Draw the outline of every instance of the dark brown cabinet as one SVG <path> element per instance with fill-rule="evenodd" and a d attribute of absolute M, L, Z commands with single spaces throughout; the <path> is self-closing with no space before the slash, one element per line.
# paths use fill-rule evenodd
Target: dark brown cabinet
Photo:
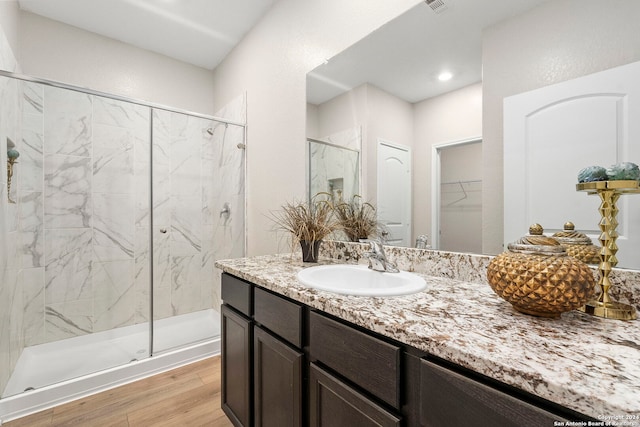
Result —
<path fill-rule="evenodd" d="M 304 381 L 305 359 L 302 349 L 302 320 L 303 306 L 273 294 L 227 274 L 222 275 L 222 295 L 224 303 L 222 307 L 222 408 L 235 426 L 286 427 L 306 426 Z"/>
<path fill-rule="evenodd" d="M 303 425 L 302 418 L 302 372 L 304 355 L 259 327 L 255 325 L 254 330 L 254 391 L 255 425 L 262 427 L 291 427 Z"/>
<path fill-rule="evenodd" d="M 247 318 L 224 304 L 221 308 L 221 323 L 222 341 L 221 345 L 222 359 L 222 388 L 221 397 L 223 410 L 235 425 L 242 426 L 252 426 L 252 367 L 251 363 L 252 357 L 252 322 Z"/>
<path fill-rule="evenodd" d="M 362 427 L 396 427 L 400 425 L 402 419 L 364 396 L 356 390 L 313 363 L 310 363 L 309 379 L 309 427 L 351 427 L 355 426 Z"/>
<path fill-rule="evenodd" d="M 222 407 L 235 426 L 323 426 L 327 427 L 362 426 L 453 427 L 475 425 L 489 425 L 498 427 L 554 425 L 554 421 L 594 420 L 454 365 L 440 362 L 433 356 L 328 315 L 225 273 L 222 279 Z"/>
<path fill-rule="evenodd" d="M 400 409 L 400 363 L 402 351 L 399 346 L 390 344 L 380 339 L 359 331 L 341 322 L 329 318 L 316 312 L 311 312 L 309 316 L 309 350 L 311 358 L 320 362 L 382 400 L 396 409 Z"/>
<path fill-rule="evenodd" d="M 485 425 L 497 427 L 536 427 L 541 426 L 566 425 L 565 419 L 508 395 L 503 392 L 468 378 L 451 370 L 427 360 L 422 360 L 420 370 L 420 415 L 421 425 L 427 427 L 441 427 L 478 425 L 480 421 Z M 555 420 L 560 423 L 554 425 Z"/>

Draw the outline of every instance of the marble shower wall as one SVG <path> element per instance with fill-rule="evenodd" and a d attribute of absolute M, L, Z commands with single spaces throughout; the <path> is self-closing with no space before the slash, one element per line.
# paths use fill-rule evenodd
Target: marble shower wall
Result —
<path fill-rule="evenodd" d="M 220 306 L 219 272 L 214 265 L 215 260 L 227 257 L 242 256 L 244 251 L 244 151 L 237 144 L 244 144 L 244 127 L 178 113 L 154 109 L 153 116 L 154 273 L 154 320 Z M 228 106 L 230 110 L 244 111 L 244 97 Z M 138 314 L 142 318 L 146 313 L 142 310 Z M 222 213 L 226 206 L 230 214 Z"/>
<path fill-rule="evenodd" d="M 148 321 L 150 288 L 149 256 L 150 238 L 151 138 L 153 134 L 154 248 L 154 287 L 156 319 L 219 306 L 219 274 L 213 266 L 215 258 L 244 255 L 244 152 L 236 146 L 244 142 L 244 128 L 81 92 L 1 77 L 0 131 L 2 176 L 0 180 L 0 272 L 2 279 L 0 296 L 0 391 L 24 347 Z M 17 203 L 7 204 L 6 185 L 6 138 L 10 134 L 21 154 L 12 183 L 11 196 Z M 229 203 L 231 216 L 219 215 L 225 201 Z M 244 112 L 243 97 L 237 108 Z"/>
<path fill-rule="evenodd" d="M 148 165 L 150 138 L 150 108 L 81 92 L 28 82 L 23 82 L 23 142 L 24 158 L 21 168 L 20 192 L 22 248 L 21 270 L 24 278 L 24 337 L 26 346 L 38 344 L 134 324 L 138 321 L 136 317 L 136 241 L 141 238 L 135 225 L 139 206 L 135 201 L 146 201 L 148 211 Z"/>
<path fill-rule="evenodd" d="M 206 228 L 210 234 L 207 243 L 208 251 L 204 266 L 207 278 L 213 276 L 212 299 L 213 307 L 217 309 L 221 306 L 221 270 L 214 266 L 215 260 L 241 257 L 245 256 L 245 245 L 246 241 L 245 230 L 245 187 L 246 147 L 245 128 L 235 125 L 225 125 L 218 123 L 213 126 L 214 133 L 212 143 L 208 145 L 209 150 L 205 150 L 204 155 L 207 173 L 213 172 L 219 178 L 208 180 L 209 184 L 204 186 L 204 207 Z M 246 94 L 242 94 L 215 113 L 216 116 L 237 123 L 246 123 Z M 225 203 L 229 203 L 230 216 L 220 215 Z"/>
<path fill-rule="evenodd" d="M 22 278 L 19 267 L 21 261 L 19 221 L 20 201 L 17 197 L 21 174 L 17 163 L 11 183 L 11 191 L 7 194 L 7 143 L 9 139 L 15 144 L 18 151 L 22 153 L 21 134 L 21 95 L 19 82 L 5 77 L 0 77 L 0 394 L 5 387 L 13 369 L 24 347 L 24 341 L 22 331 L 24 319 L 23 308 Z M 16 203 L 9 203 L 10 198 Z M 5 63 L 6 58 L 0 58 Z"/>

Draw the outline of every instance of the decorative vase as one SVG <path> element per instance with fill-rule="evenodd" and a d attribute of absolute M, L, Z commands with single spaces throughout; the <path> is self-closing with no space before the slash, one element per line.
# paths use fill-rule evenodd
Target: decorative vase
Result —
<path fill-rule="evenodd" d="M 583 262 L 567 255 L 566 251 L 557 240 L 542 235 L 543 230 L 540 225 L 534 223 L 529 230 L 530 234 L 522 238 L 517 242 L 508 245 L 509 251 L 496 256 L 489 264 L 487 272 L 488 282 L 496 294 L 510 303 L 516 310 L 527 314 L 544 317 L 560 317 L 561 313 L 582 307 L 593 295 L 595 282 L 590 268 Z"/>
<path fill-rule="evenodd" d="M 564 224 L 564 230 L 560 232 L 555 233 L 552 237 L 559 241 L 562 246 L 566 249 L 568 255 L 580 260 L 588 264 L 598 264 L 600 261 L 600 247 L 593 244 L 590 238 L 583 233 L 576 231 L 573 223 L 568 222 Z"/>
<path fill-rule="evenodd" d="M 310 262 L 314 263 L 318 262 L 319 248 L 321 241 L 309 241 L 301 240 L 300 242 L 302 250 L 302 254 L 303 262 Z"/>

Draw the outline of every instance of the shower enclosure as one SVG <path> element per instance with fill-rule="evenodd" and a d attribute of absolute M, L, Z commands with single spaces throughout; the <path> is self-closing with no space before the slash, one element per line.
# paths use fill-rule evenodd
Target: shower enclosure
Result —
<path fill-rule="evenodd" d="M 134 368 L 142 362 L 199 345 L 216 343 L 219 336 L 219 275 L 214 266 L 214 260 L 244 255 L 245 97 L 240 97 L 219 113 L 225 120 L 181 111 L 6 73 L 0 75 L 0 298 L 0 421 L 5 421 L 2 403 L 42 391 L 50 395 L 57 386 L 101 372 L 112 372 L 120 367 Z M 215 345 L 207 350 L 215 353 Z"/>

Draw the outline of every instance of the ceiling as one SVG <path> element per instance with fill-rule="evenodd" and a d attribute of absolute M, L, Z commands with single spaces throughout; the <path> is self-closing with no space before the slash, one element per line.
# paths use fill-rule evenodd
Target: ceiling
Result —
<path fill-rule="evenodd" d="M 437 0 L 443 4 L 436 13 L 424 1 L 309 74 L 307 93 L 309 102 L 319 104 L 345 91 L 367 82 L 410 102 L 415 102 L 481 81 L 481 35 L 484 28 L 527 10 L 546 0 Z M 18 0 L 21 9 L 207 69 L 213 70 L 278 0 Z M 443 84 L 437 80 L 437 75 L 445 69 L 453 73 L 455 78 Z"/>
<path fill-rule="evenodd" d="M 413 103 L 482 81 L 482 30 L 511 17 L 524 12 L 548 0 L 442 0 L 443 6 L 436 12 L 423 2 L 371 34 L 367 37 L 309 73 L 307 81 L 307 102 L 318 105 L 344 92 L 365 83 L 369 83 L 408 102 Z M 438 81 L 438 75 L 446 70 L 453 74 L 453 78 L 447 82 Z"/>
<path fill-rule="evenodd" d="M 20 9 L 27 11 L 148 50 L 168 56 L 178 60 L 211 70 L 215 68 L 277 0 L 19 0 Z"/>

